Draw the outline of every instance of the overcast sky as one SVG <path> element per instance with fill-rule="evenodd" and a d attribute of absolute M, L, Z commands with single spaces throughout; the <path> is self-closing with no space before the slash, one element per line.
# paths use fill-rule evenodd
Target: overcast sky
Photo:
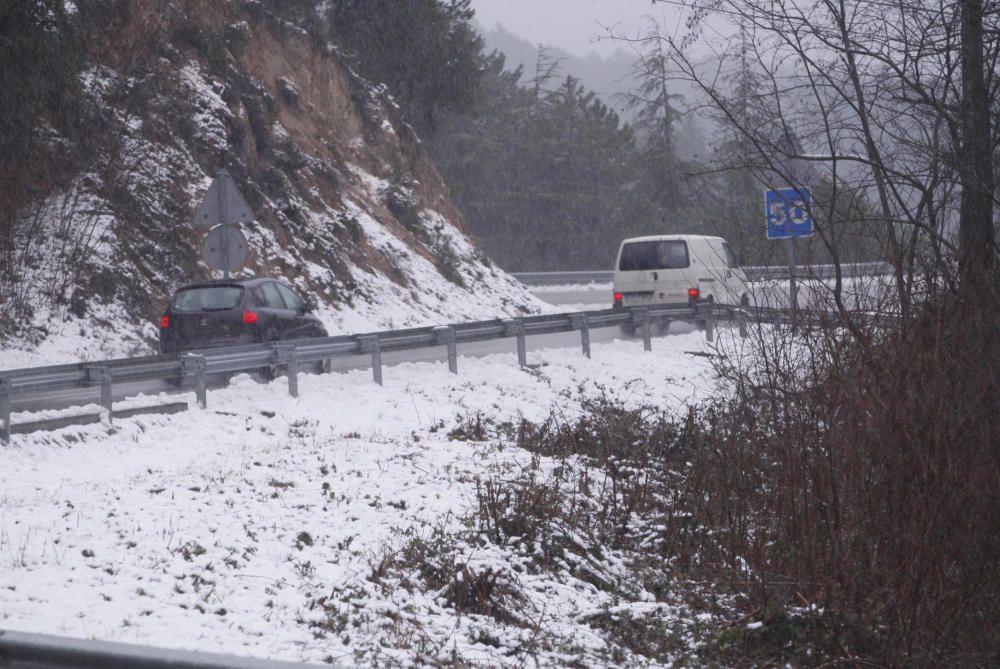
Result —
<path fill-rule="evenodd" d="M 643 16 L 652 16 L 659 21 L 665 32 L 674 33 L 684 14 L 674 5 L 654 4 L 649 0 L 471 0 L 478 21 L 487 30 L 501 23 L 507 30 L 532 42 L 555 46 L 574 54 L 585 57 L 591 50 L 605 56 L 624 45 L 609 38 L 610 32 L 634 37 L 641 28 Z"/>

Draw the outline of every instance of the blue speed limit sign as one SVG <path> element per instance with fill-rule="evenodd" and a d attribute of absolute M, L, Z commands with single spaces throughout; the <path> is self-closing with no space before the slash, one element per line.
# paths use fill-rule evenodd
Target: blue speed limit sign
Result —
<path fill-rule="evenodd" d="M 812 195 L 809 188 L 801 187 L 797 188 L 784 188 L 765 191 L 765 213 L 768 239 L 774 239 L 807 236 L 813 234 L 813 222 L 811 214 Z"/>

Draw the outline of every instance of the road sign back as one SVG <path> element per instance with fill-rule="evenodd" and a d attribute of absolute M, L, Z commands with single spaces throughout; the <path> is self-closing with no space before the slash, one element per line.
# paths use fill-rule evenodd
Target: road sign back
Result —
<path fill-rule="evenodd" d="M 195 212 L 194 222 L 195 226 L 212 226 L 220 224 L 249 224 L 254 220 L 254 216 L 248 204 L 239 191 L 232 177 L 226 170 L 222 168 L 214 179 L 204 199 Z"/>
<path fill-rule="evenodd" d="M 228 225 L 218 225 L 209 231 L 203 243 L 203 258 L 212 269 L 221 270 L 225 272 L 234 272 L 241 269 L 246 260 L 247 252 L 247 241 L 244 235 L 237 227 Z"/>

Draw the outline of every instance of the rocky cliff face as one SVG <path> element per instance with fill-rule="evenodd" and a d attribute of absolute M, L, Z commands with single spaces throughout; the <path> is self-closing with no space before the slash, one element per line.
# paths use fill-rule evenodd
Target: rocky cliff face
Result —
<path fill-rule="evenodd" d="M 538 311 L 538 304 L 476 249 L 439 175 L 388 95 L 351 72 L 333 46 L 322 44 L 257 1 L 137 0 L 119 4 L 113 17 L 93 36 L 90 64 L 81 75 L 87 94 L 99 110 L 100 131 L 90 169 L 70 176 L 31 212 L 40 233 L 30 246 L 23 290 L 37 292 L 33 317 L 39 340 L 59 336 L 69 322 L 82 340 L 104 340 L 110 352 L 127 352 L 116 342 L 127 341 L 131 348 L 146 348 L 155 336 L 154 322 L 172 290 L 184 282 L 213 275 L 199 254 L 205 230 L 193 227 L 192 216 L 219 167 L 228 167 L 257 218 L 243 230 L 250 244 L 245 274 L 281 276 L 315 299 L 331 333 Z M 57 151 L 61 138 L 53 135 L 50 144 Z"/>

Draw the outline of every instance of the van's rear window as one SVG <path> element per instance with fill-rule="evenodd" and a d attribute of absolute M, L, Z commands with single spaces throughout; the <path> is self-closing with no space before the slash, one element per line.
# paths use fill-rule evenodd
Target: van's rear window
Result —
<path fill-rule="evenodd" d="M 175 312 L 188 312 L 222 310 L 232 309 L 240 303 L 244 290 L 242 286 L 210 286 L 186 289 L 179 292 L 173 300 L 172 307 Z"/>
<path fill-rule="evenodd" d="M 622 248 L 619 264 L 619 271 L 634 271 L 685 268 L 689 266 L 689 260 L 687 244 L 682 240 L 654 240 L 626 243 Z"/>

